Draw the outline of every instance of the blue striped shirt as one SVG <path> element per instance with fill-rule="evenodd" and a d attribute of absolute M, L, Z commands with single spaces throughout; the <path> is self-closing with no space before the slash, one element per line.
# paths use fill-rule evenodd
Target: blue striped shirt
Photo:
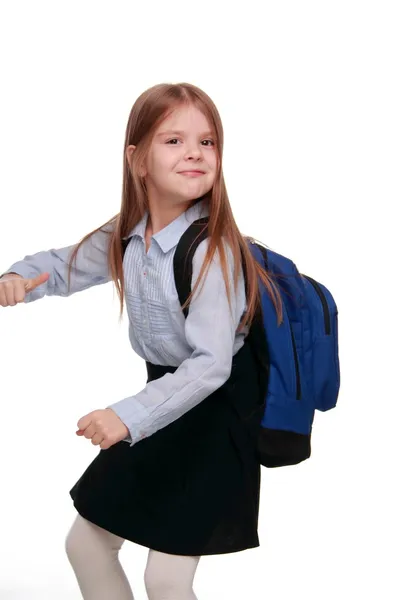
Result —
<path fill-rule="evenodd" d="M 233 286 L 233 258 L 230 248 L 226 245 L 231 301 L 230 310 L 218 253 L 214 257 L 208 272 L 192 300 L 187 318 L 183 315 L 174 282 L 173 257 L 179 239 L 192 222 L 207 213 L 203 203 L 199 202 L 154 235 L 147 254 L 145 244 L 147 213 L 126 238 L 131 237 L 123 262 L 126 307 L 129 320 L 129 338 L 133 350 L 146 361 L 161 365 L 177 366 L 177 370 L 149 383 L 138 393 L 110 405 L 129 430 L 130 434 L 125 440 L 132 445 L 176 420 L 220 387 L 230 376 L 233 356 L 243 344 L 247 329 L 238 334 L 237 329 L 246 306 L 244 279 L 241 270 L 236 293 Z M 32 302 L 46 295 L 66 296 L 111 281 L 107 263 L 108 234 L 105 230 L 96 233 L 83 244 L 78 253 L 76 264 L 71 271 L 71 290 L 67 290 L 67 267 L 70 254 L 76 245 L 37 253 L 11 265 L 7 272 L 15 272 L 28 279 L 46 271 L 50 274 L 49 280 L 25 296 L 25 302 Z M 200 243 L 193 257 L 192 286 L 197 279 L 208 247 L 208 239 Z"/>

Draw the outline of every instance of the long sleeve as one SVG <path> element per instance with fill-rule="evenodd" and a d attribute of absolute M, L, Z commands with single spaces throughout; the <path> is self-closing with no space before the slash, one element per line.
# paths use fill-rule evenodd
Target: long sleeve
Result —
<path fill-rule="evenodd" d="M 169 373 L 158 379 L 147 383 L 143 390 L 135 395 L 124 399 L 107 407 L 113 409 L 129 429 L 130 435 L 126 440 L 134 444 L 144 437 L 149 436 L 177 419 L 194 407 L 225 383 L 231 372 L 235 335 L 246 303 L 243 273 L 241 271 L 236 294 L 233 285 L 233 257 L 230 249 L 226 244 L 228 271 L 231 294 L 231 310 L 228 303 L 223 274 L 218 254 L 215 254 L 205 279 L 201 282 L 191 303 L 189 312 L 185 322 L 185 337 L 192 350 L 190 357 L 183 361 L 174 373 Z M 198 276 L 208 247 L 208 240 L 204 240 L 197 249 L 193 258 L 192 288 Z"/>
<path fill-rule="evenodd" d="M 110 225 L 95 233 L 83 243 L 78 252 L 76 259 L 73 263 L 71 271 L 71 285 L 68 293 L 68 263 L 72 252 L 77 244 L 57 249 L 52 249 L 25 256 L 24 259 L 12 264 L 3 275 L 13 272 L 27 278 L 33 278 L 44 272 L 49 272 L 49 280 L 26 295 L 24 302 L 28 303 L 40 299 L 45 296 L 67 296 L 94 286 L 108 282 L 111 278 L 109 273 L 107 257 L 108 251 L 109 232 L 112 230 Z"/>

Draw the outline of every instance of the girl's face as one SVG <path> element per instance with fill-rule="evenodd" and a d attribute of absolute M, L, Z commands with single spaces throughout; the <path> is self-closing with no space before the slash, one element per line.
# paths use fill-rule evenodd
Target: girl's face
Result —
<path fill-rule="evenodd" d="M 156 130 L 147 158 L 143 174 L 145 179 L 149 199 L 164 204 L 174 205 L 187 203 L 202 196 L 211 190 L 215 179 L 217 164 L 217 154 L 214 137 L 206 117 L 196 108 L 192 106 L 184 106 L 175 110 Z"/>

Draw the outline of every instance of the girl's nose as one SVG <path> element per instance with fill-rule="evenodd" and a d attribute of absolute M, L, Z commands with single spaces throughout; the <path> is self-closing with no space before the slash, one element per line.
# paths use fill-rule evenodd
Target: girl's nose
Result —
<path fill-rule="evenodd" d="M 193 146 L 193 147 L 187 149 L 186 154 L 186 159 L 192 158 L 194 159 L 199 159 L 197 158 L 201 157 L 201 151 L 197 146 Z"/>

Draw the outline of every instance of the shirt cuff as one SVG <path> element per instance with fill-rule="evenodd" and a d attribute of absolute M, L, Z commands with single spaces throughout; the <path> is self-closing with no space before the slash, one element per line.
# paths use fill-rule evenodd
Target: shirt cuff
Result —
<path fill-rule="evenodd" d="M 32 271 L 31 267 L 30 267 L 26 265 L 22 265 L 17 263 L 15 267 L 9 269 L 0 275 L 0 277 L 2 277 L 9 274 L 14 274 L 14 273 L 28 279 L 36 276 L 36 272 Z"/>
<path fill-rule="evenodd" d="M 131 447 L 146 436 L 145 432 L 141 430 L 140 426 L 149 415 L 147 410 L 136 400 L 136 396 L 131 396 L 106 407 L 113 410 L 129 430 L 129 435 L 123 441 L 129 442 Z"/>

